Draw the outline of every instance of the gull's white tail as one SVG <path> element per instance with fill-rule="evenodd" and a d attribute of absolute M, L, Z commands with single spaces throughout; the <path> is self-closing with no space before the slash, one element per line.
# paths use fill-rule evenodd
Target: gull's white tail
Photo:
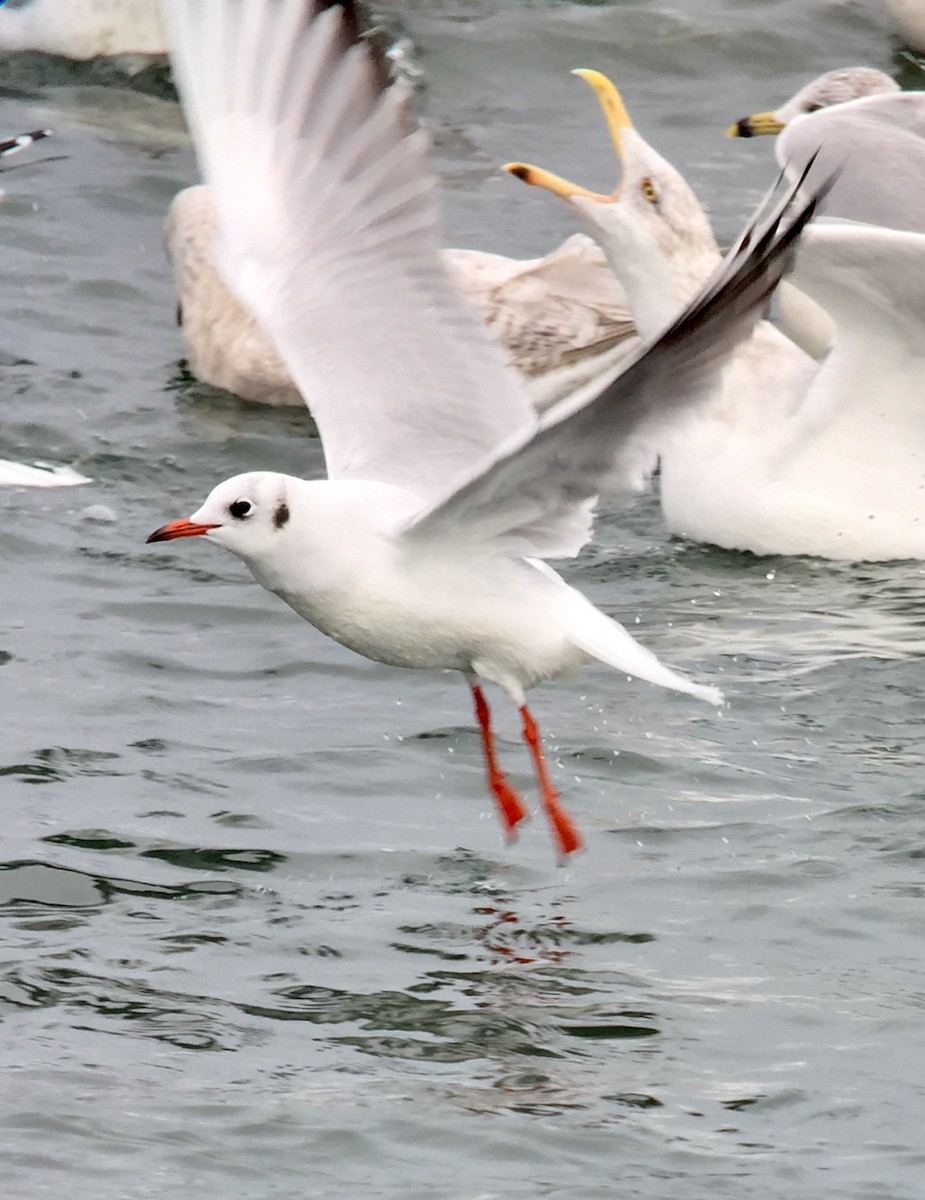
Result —
<path fill-rule="evenodd" d="M 590 656 L 622 672 L 658 685 L 697 697 L 717 706 L 723 703 L 722 691 L 713 686 L 697 684 L 663 665 L 655 655 L 636 641 L 623 626 L 604 614 L 578 592 L 573 592 L 575 598 L 574 617 L 567 622 L 567 635 L 573 644 Z"/>

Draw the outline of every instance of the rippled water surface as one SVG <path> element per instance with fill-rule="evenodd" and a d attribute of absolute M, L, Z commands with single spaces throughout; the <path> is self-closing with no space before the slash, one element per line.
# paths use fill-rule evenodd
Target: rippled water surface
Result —
<path fill-rule="evenodd" d="M 5 283 L 0 294 L 1 456 L 69 461 L 98 482 L 84 490 L 0 492 L 0 667 L 5 700 L 0 776 L 3 815 L 0 1146 L 6 1196 L 389 1197 L 404 1200 L 745 1196 L 917 1200 L 923 1194 L 924 893 L 923 568 L 757 559 L 669 541 L 651 499 L 606 517 L 597 544 L 567 573 L 668 661 L 726 688 L 725 713 L 598 670 L 534 696 L 567 801 L 588 837 L 587 853 L 558 869 L 540 821 L 506 848 L 487 797 L 466 688 L 454 676 L 410 676 L 349 656 L 252 584 L 236 560 L 209 546 L 144 547 L 150 529 L 192 509 L 216 480 L 250 467 L 318 474 L 322 457 L 305 414 L 260 411 L 187 379 L 159 226 L 170 196 L 196 174 L 176 104 L 62 70 L 31 76 L 20 68 L 0 93 L 2 129 L 54 125 L 56 160 L 8 173 L 0 218 Z M 614 75 L 643 133 L 692 178 L 728 239 L 773 175 L 771 144 L 724 139 L 730 120 L 777 104 L 820 69 L 866 61 L 915 86 L 919 76 L 872 0 L 706 0 L 701 4 L 566 4 L 445 0 L 390 9 L 417 42 L 446 185 L 448 241 L 512 253 L 543 252 L 571 230 L 563 208 L 495 171 L 508 158 L 534 159 L 594 186 L 612 185 L 612 159 L 591 95 L 567 70 L 594 65 Z M 515 779 L 531 787 L 515 714 L 498 698 L 502 751 Z M 88 506 L 105 505 L 117 520 L 93 521 Z"/>

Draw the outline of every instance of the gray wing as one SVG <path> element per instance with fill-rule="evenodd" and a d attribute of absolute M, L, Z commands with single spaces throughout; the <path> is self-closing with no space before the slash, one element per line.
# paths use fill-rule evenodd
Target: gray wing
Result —
<path fill-rule="evenodd" d="M 865 97 L 793 119 L 777 138 L 775 152 L 780 165 L 792 179 L 803 172 L 812 157 L 816 160 L 806 179 L 811 188 L 816 180 L 838 175 L 819 207 L 820 214 L 918 232 L 925 231 L 925 93 L 908 92 Z"/>
<path fill-rule="evenodd" d="M 765 311 L 767 299 L 790 265 L 792 248 L 814 211 L 825 186 L 797 201 L 802 178 L 773 204 L 767 216 L 756 216 L 696 298 L 656 342 L 638 352 L 609 385 L 592 397 L 572 396 L 547 411 L 535 434 L 511 438 L 495 455 L 406 528 L 404 536 L 495 542 L 510 552 L 550 557 L 576 554 L 590 534 L 590 507 L 598 495 L 622 487 L 636 460 L 636 443 L 655 436 L 663 425 L 681 417 L 711 391 L 730 352 L 748 336 Z"/>

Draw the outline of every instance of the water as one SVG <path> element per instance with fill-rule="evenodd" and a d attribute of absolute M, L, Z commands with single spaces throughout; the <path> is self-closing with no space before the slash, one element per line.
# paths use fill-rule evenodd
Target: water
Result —
<path fill-rule="evenodd" d="M 348 656 L 254 586 L 232 557 L 198 544 L 145 548 L 144 535 L 168 518 L 188 513 L 216 480 L 246 468 L 319 472 L 320 452 L 304 414 L 258 411 L 185 379 L 159 225 L 170 195 L 195 176 L 176 106 L 161 98 L 102 86 L 77 70 L 7 87 L 0 100 L 2 130 L 54 125 L 64 160 L 10 172 L 0 216 L 3 409 L 0 456 L 69 460 L 99 482 L 82 490 L 0 493 L 0 662 L 5 701 L 0 783 L 3 805 L 0 1152 L 7 1196 L 389 1197 L 404 1200 L 731 1196 L 913 1199 L 922 1196 L 923 924 L 923 568 L 756 559 L 667 540 L 651 499 L 606 517 L 597 544 L 567 573 L 669 662 L 727 688 L 724 714 L 600 670 L 534 695 L 567 802 L 587 835 L 588 853 L 559 870 L 539 820 L 507 849 L 485 791 L 467 692 L 455 677 L 406 675 Z M 727 239 L 772 176 L 770 143 L 724 140 L 730 120 L 777 103 L 818 70 L 862 61 L 917 80 L 875 3 L 715 0 L 696 6 L 443 2 L 395 7 L 420 47 L 447 194 L 448 240 L 513 253 L 542 252 L 571 230 L 563 208 L 494 171 L 507 158 L 530 158 L 595 186 L 611 185 L 611 159 L 592 96 L 567 70 L 594 65 L 613 75 L 645 135 L 695 182 Z M 514 713 L 498 698 L 501 751 L 517 782 L 531 786 Z M 81 516 L 103 503 L 117 522 Z"/>

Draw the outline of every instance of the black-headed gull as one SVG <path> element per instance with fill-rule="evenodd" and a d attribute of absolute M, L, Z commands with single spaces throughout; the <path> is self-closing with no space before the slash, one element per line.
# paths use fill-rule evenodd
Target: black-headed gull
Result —
<path fill-rule="evenodd" d="M 257 580 L 331 638 L 372 659 L 396 666 L 460 670 L 470 683 L 485 751 L 489 783 L 509 833 L 527 812 L 497 762 L 482 681 L 499 684 L 519 707 L 543 802 L 561 855 L 577 849 L 582 842 L 550 779 L 525 690 L 597 659 L 625 673 L 717 703 L 718 689 L 690 682 L 666 667 L 541 560 L 576 554 L 589 538 L 595 497 L 636 477 L 651 460 L 650 428 L 695 404 L 738 339 L 748 334 L 780 276 L 814 204 L 784 196 L 752 227 L 682 316 L 603 391 L 567 398 L 540 417 L 456 288 L 440 255 L 436 185 L 427 136 L 411 121 L 406 87 L 392 84 L 373 44 L 362 38 L 355 4 L 297 0 L 171 0 L 165 5 L 177 77 L 205 175 L 213 188 L 221 233 L 217 259 L 229 282 L 269 332 L 300 390 L 309 397 L 324 445 L 328 480 L 311 482 L 270 472 L 245 474 L 219 484 L 193 516 L 161 526 L 148 541 L 203 536 L 242 557 Z"/>

